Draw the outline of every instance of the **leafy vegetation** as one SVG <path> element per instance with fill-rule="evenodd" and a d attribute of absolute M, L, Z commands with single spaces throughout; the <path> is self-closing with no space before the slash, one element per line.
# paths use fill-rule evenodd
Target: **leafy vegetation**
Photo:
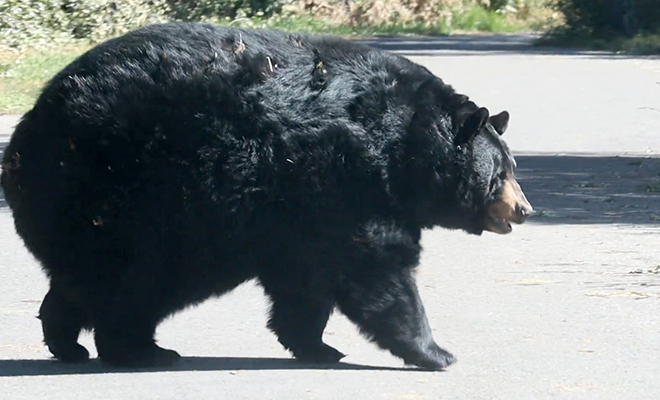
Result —
<path fill-rule="evenodd" d="M 564 23 L 551 29 L 541 40 L 539 44 L 548 44 L 586 47 L 594 49 L 626 52 L 640 54 L 660 54 L 660 0 L 554 0 L 551 7 L 563 16 Z"/>
<path fill-rule="evenodd" d="M 508 32 L 540 28 L 548 10 L 544 7 L 546 0 L 278 0 L 29 0 L 0 0 L 0 48 L 11 48 L 15 49 L 56 47 L 77 42 L 96 43 L 148 24 L 174 20 L 211 22 L 221 24 L 236 24 L 341 34 L 445 34 L 455 30 L 498 32 Z"/>

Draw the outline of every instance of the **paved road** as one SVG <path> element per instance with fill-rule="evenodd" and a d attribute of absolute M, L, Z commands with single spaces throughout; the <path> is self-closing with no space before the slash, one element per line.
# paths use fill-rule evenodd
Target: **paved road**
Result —
<path fill-rule="evenodd" d="M 498 37 L 462 37 L 416 40 L 380 40 L 377 45 L 417 60 L 491 111 L 510 110 L 513 119 L 506 137 L 517 155 L 522 184 L 541 215 L 506 237 L 485 234 L 481 238 L 436 229 L 423 236 L 425 250 L 419 277 L 421 290 L 437 340 L 459 358 L 446 372 L 423 372 L 401 368 L 400 362 L 366 342 L 340 314 L 333 315 L 324 340 L 349 355 L 337 368 L 324 369 L 293 363 L 265 327 L 266 302 L 259 289 L 248 283 L 228 295 L 179 314 L 162 325 L 157 334 L 161 344 L 178 350 L 186 357 L 178 367 L 165 371 L 132 372 L 103 370 L 96 362 L 77 367 L 54 364 L 40 341 L 40 327 L 35 315 L 46 288 L 45 279 L 14 233 L 8 209 L 0 205 L 0 399 L 260 399 L 513 399 L 660 399 L 660 272 L 652 269 L 660 264 L 660 60 L 530 48 L 527 36 Z M 0 117 L 0 143 L 5 140 L 15 119 Z M 81 341 L 93 350 L 88 334 Z"/>

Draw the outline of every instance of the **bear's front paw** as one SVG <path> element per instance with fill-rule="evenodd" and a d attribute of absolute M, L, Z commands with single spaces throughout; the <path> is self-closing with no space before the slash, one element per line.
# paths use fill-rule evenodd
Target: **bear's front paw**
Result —
<path fill-rule="evenodd" d="M 453 355 L 434 344 L 427 351 L 412 358 L 406 358 L 404 362 L 408 365 L 413 365 L 428 370 L 443 370 L 450 365 L 457 361 Z"/>
<path fill-rule="evenodd" d="M 315 346 L 307 346 L 304 348 L 291 349 L 296 359 L 303 362 L 316 363 L 338 363 L 345 355 L 334 348 L 322 342 Z"/>

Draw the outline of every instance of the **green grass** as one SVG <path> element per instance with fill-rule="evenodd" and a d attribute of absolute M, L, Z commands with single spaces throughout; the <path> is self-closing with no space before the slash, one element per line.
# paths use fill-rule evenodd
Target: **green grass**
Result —
<path fill-rule="evenodd" d="M 232 22 L 219 20 L 218 25 L 226 25 L 265 28 L 275 28 L 295 32 L 308 32 L 332 34 L 347 36 L 397 36 L 420 35 L 427 36 L 446 35 L 456 31 L 467 32 L 502 32 L 507 33 L 534 30 L 538 29 L 538 21 L 528 23 L 496 12 L 479 7 L 475 7 L 464 12 L 456 13 L 449 24 L 429 24 L 421 22 L 402 24 L 392 24 L 372 26 L 349 26 L 335 24 L 309 16 L 301 16 L 290 18 L 281 18 L 275 17 L 267 20 L 255 19 L 236 20 Z"/>
<path fill-rule="evenodd" d="M 273 18 L 265 20 L 256 18 L 232 21 L 221 21 L 215 22 L 219 25 L 228 26 L 259 28 L 279 29 L 291 32 L 331 34 L 347 37 L 362 36 L 387 36 L 420 35 L 428 36 L 441 35 L 445 35 L 449 33 L 450 29 L 444 25 L 430 25 L 422 23 L 397 24 L 374 26 L 351 26 L 335 24 L 331 22 L 325 21 L 309 16 L 291 18 Z"/>
<path fill-rule="evenodd" d="M 463 13 L 456 15 L 452 24 L 452 28 L 462 30 L 470 31 L 493 32 L 517 32 L 528 28 L 521 22 L 510 19 L 503 15 L 480 7 L 475 7 Z"/>
<path fill-rule="evenodd" d="M 71 61 L 86 48 L 70 46 L 45 51 L 28 50 L 22 53 L 17 53 L 8 51 L 0 53 L 0 114 L 15 113 L 21 113 L 27 111 L 32 105 L 44 84 L 56 73 Z"/>

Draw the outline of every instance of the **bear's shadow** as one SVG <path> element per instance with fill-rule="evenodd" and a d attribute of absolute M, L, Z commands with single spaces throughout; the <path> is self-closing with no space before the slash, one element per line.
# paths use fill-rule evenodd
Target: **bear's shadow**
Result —
<path fill-rule="evenodd" d="M 44 359 L 40 360 L 30 359 L 0 360 L 0 377 L 17 376 L 81 375 L 113 373 L 148 373 L 166 371 L 171 372 L 180 371 L 228 371 L 228 372 L 258 370 L 332 370 L 407 371 L 415 372 L 424 371 L 416 368 L 360 365 L 342 362 L 334 364 L 313 364 L 300 362 L 294 359 L 280 358 L 245 358 L 223 357 L 182 357 L 180 361 L 173 366 L 158 368 L 116 368 L 103 365 L 97 358 L 84 363 L 76 364 L 66 364 L 53 359 Z"/>

